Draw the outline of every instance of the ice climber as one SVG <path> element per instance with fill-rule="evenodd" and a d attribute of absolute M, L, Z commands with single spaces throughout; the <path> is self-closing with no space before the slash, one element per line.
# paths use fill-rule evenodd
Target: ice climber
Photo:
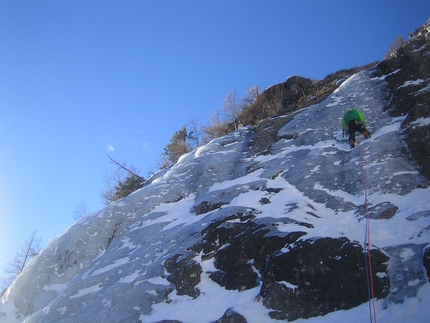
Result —
<path fill-rule="evenodd" d="M 349 137 L 350 149 L 355 148 L 355 135 L 356 131 L 360 132 L 365 138 L 370 138 L 371 136 L 369 131 L 365 127 L 366 121 L 363 115 L 358 109 L 349 108 L 345 114 L 342 121 L 343 128 L 343 132 L 344 138 L 348 132 L 349 133 Z"/>

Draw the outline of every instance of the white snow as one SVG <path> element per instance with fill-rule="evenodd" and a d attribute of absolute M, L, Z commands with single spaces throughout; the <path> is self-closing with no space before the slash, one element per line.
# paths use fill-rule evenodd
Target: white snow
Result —
<path fill-rule="evenodd" d="M 412 123 L 414 125 L 425 126 L 430 125 L 430 117 L 426 117 L 428 118 L 421 118 L 417 120 Z"/>
<path fill-rule="evenodd" d="M 426 44 L 424 45 L 419 48 L 412 51 L 413 53 L 416 52 L 420 51 L 426 48 L 428 46 Z"/>
<path fill-rule="evenodd" d="M 124 283 L 126 284 L 134 282 L 134 281 L 140 277 L 139 270 L 137 270 L 132 273 L 132 274 L 121 278 L 118 282 L 119 283 Z"/>
<path fill-rule="evenodd" d="M 81 297 L 88 294 L 97 292 L 98 291 L 102 289 L 103 288 L 99 285 L 94 285 L 80 290 L 75 294 L 70 296 L 70 299 Z"/>
<path fill-rule="evenodd" d="M 98 275 L 112 270 L 112 269 L 129 263 L 130 259 L 127 257 L 125 258 L 119 259 L 114 261 L 114 263 L 100 269 L 96 270 L 91 273 L 91 275 Z"/>
<path fill-rule="evenodd" d="M 402 259 L 402 261 L 405 261 L 412 257 L 415 253 L 412 249 L 408 248 L 404 248 L 406 249 L 403 249 L 403 251 L 400 255 L 400 256 Z"/>
<path fill-rule="evenodd" d="M 418 80 L 411 81 L 407 81 L 402 85 L 397 88 L 400 88 L 405 87 L 413 85 L 418 85 L 424 82 L 424 80 L 422 79 L 416 79 Z"/>

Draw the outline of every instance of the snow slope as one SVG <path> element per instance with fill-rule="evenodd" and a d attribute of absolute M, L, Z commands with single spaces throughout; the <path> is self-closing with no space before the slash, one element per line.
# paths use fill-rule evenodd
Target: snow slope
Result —
<path fill-rule="evenodd" d="M 386 298 L 376 300 L 377 322 L 397 322 L 424 323 L 430 320 L 430 287 L 422 261 L 424 249 L 430 243 L 430 184 L 405 156 L 403 136 L 399 126 L 405 117 L 392 118 L 385 111 L 385 79 L 372 77 L 372 70 L 356 74 L 347 80 L 327 99 L 300 112 L 278 132 L 279 139 L 273 145 L 271 155 L 253 155 L 249 149 L 254 129 L 247 127 L 211 142 L 184 156 L 171 168 L 155 174 L 142 189 L 98 212 L 81 219 L 45 248 L 27 267 L 1 299 L 0 323 L 27 322 L 157 322 L 168 320 L 193 323 L 216 322 L 230 309 L 244 317 L 248 323 L 274 322 L 260 298 L 260 286 L 241 291 L 225 289 L 209 277 L 217 269 L 213 258 L 205 257 L 205 253 L 192 254 L 189 249 L 201 242 L 202 230 L 215 221 L 252 210 L 256 220 L 273 228 L 269 234 L 282 236 L 297 231 L 306 233 L 301 239 L 313 240 L 321 237 L 346 238 L 363 244 L 366 230 L 364 179 L 368 195 L 372 248 L 383 250 L 389 257 L 390 293 Z M 175 255 L 192 256 L 191 260 L 201 267 L 200 280 L 196 287 L 199 292 L 195 297 L 180 294 L 169 278 L 164 262 Z M 358 148 L 351 150 L 341 134 L 341 118 L 349 106 L 362 109 L 373 137 L 368 140 L 362 138 Z M 365 303 L 354 308 L 307 319 L 299 319 L 294 322 L 322 323 L 338 321 L 354 323 L 369 321 L 369 305 Z M 232 224 L 241 220 L 231 218 L 224 225 Z M 289 282 L 283 282 L 289 289 L 296 288 Z M 201 211 L 204 206 L 215 206 L 211 209 Z M 278 252 L 289 252 L 286 247 Z"/>

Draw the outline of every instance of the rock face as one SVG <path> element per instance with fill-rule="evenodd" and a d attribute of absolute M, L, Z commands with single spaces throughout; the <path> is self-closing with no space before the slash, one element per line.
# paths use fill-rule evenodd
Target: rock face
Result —
<path fill-rule="evenodd" d="M 341 70 L 329 75 L 320 81 L 313 80 L 298 76 L 290 76 L 285 82 L 274 85 L 263 91 L 258 97 L 254 105 L 260 106 L 259 111 L 265 118 L 277 116 L 285 116 L 292 117 L 291 112 L 304 108 L 312 104 L 318 103 L 325 99 L 340 86 L 343 81 L 355 74 L 365 69 L 373 67 L 376 63 L 371 63 L 365 66 L 354 68 Z M 263 120 L 261 117 L 256 119 Z"/>
<path fill-rule="evenodd" d="M 387 75 L 385 79 L 390 90 L 387 108 L 392 116 L 407 116 L 402 124 L 411 156 L 416 161 L 420 167 L 420 172 L 430 180 L 430 122 L 424 121 L 430 117 L 430 90 L 430 19 L 427 23 L 415 31 L 411 36 L 408 42 L 403 46 L 389 58 L 378 65 L 379 75 Z"/>
<path fill-rule="evenodd" d="M 273 116 L 277 115 L 281 112 L 285 112 L 285 108 L 300 100 L 300 98 L 305 97 L 315 90 L 316 86 L 316 81 L 306 78 L 298 76 L 292 76 L 287 79 L 286 82 L 275 85 L 262 92 L 258 100 L 264 111 L 267 111 L 265 115 Z"/>
<path fill-rule="evenodd" d="M 413 144 L 417 140 L 425 149 L 430 141 L 427 133 L 429 108 L 422 102 L 430 92 L 429 79 L 419 70 L 430 56 L 427 24 L 392 58 L 341 81 L 334 92 L 307 108 L 263 121 L 257 127 L 246 127 L 209 143 L 184 156 L 172 167 L 156 173 L 140 190 L 98 212 L 82 218 L 34 258 L 3 296 L 0 308 L 0 323 L 23 322 L 27 323 L 110 322 L 230 323 L 292 321 L 303 318 L 316 323 L 319 316 L 358 309 L 367 310 L 370 280 L 379 308 L 399 308 L 396 320 L 407 321 L 409 299 L 420 299 L 414 310 L 426 317 L 430 315 L 429 298 L 423 297 L 430 289 L 430 235 L 430 182 L 426 172 L 428 152 Z M 345 109 L 358 106 L 364 113 L 373 137 L 362 141 L 355 150 L 350 150 L 340 131 L 340 122 Z M 291 93 L 273 92 L 276 109 L 288 104 L 284 95 L 301 95 L 307 86 L 312 87 L 313 81 L 295 77 L 289 86 Z M 391 320 L 392 310 L 378 313 L 383 322 Z M 371 227 L 371 241 L 366 245 L 362 239 Z M 370 249 L 368 258 L 363 246 Z M 392 78 L 404 74 L 403 79 Z"/>
<path fill-rule="evenodd" d="M 322 238 L 315 241 L 304 240 L 298 243 L 286 253 L 275 256 L 268 262 L 268 271 L 272 274 L 262 286 L 262 296 L 267 307 L 277 310 L 268 314 L 272 317 L 279 319 L 286 319 L 290 321 L 300 318 L 307 318 L 326 314 L 335 310 L 346 310 L 364 303 L 368 298 L 368 294 L 366 278 L 366 268 L 363 256 L 363 248 L 357 243 L 353 243 L 345 238 L 336 239 L 328 238 Z M 389 291 L 389 281 L 388 276 L 378 277 L 382 273 L 386 273 L 388 257 L 378 250 L 373 250 L 372 256 L 372 265 L 374 269 L 373 278 L 376 297 L 383 298 L 387 296 Z M 289 287 L 281 282 L 289 282 Z"/>

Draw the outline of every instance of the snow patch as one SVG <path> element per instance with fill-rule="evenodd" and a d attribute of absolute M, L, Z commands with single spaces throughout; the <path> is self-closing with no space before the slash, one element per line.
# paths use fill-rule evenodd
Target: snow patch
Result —
<path fill-rule="evenodd" d="M 99 284 L 97 285 L 92 286 L 85 288 L 84 288 L 80 290 L 75 294 L 70 296 L 69 298 L 71 299 L 81 297 L 86 295 L 92 293 L 96 292 L 102 289 L 101 284 Z"/>
<path fill-rule="evenodd" d="M 424 80 L 422 79 L 419 79 L 411 81 L 407 81 L 402 85 L 397 88 L 399 89 L 405 87 L 414 85 L 418 85 L 424 82 Z"/>

